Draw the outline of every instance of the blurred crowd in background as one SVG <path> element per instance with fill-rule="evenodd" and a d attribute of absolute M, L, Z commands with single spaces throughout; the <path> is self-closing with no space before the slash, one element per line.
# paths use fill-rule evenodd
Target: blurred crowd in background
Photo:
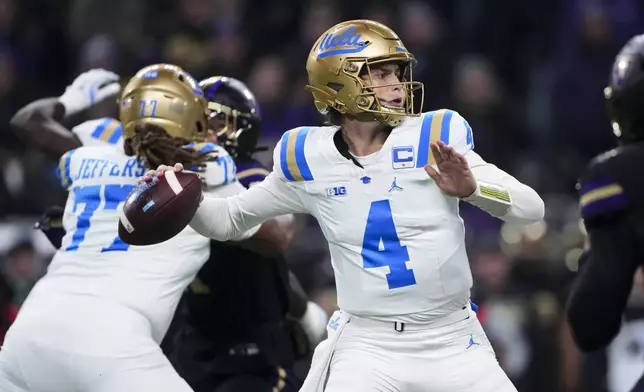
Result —
<path fill-rule="evenodd" d="M 347 1 L 325 0 L 0 0 L 0 254 L 2 259 L 0 285 L 0 330 L 6 327 L 35 282 L 43 273 L 54 249 L 31 226 L 48 205 L 64 205 L 65 195 L 55 180 L 55 162 L 25 145 L 10 131 L 8 121 L 18 108 L 41 97 L 59 96 L 80 71 L 100 67 L 120 73 L 125 81 L 141 66 L 165 61 L 182 66 L 197 78 L 224 74 L 245 80 L 260 101 L 264 122 L 263 145 L 272 147 L 285 130 L 301 125 L 317 125 L 321 120 L 304 88 L 306 55 L 319 35 L 334 23 L 351 18 L 371 18 L 393 27 L 419 62 L 413 77 L 425 83 L 425 111 L 448 107 L 461 113 L 473 127 L 476 150 L 485 158 L 535 188 L 546 201 L 546 221 L 521 229 L 506 225 L 469 206 L 462 205 L 474 281 L 473 299 L 481 305 L 480 315 L 500 361 L 521 392 L 544 391 L 617 391 L 614 380 L 621 380 L 610 352 L 583 357 L 576 351 L 561 312 L 585 239 L 579 219 L 575 187 L 576 178 L 591 156 L 614 146 L 604 109 L 602 92 L 618 49 L 644 25 L 644 0 L 365 0 Z M 289 263 L 314 299 L 331 311 L 335 306 L 333 277 L 325 242 L 314 219 L 301 216 L 298 237 L 289 255 Z M 630 361 L 644 370 L 644 336 L 626 337 Z M 632 309 L 640 309 L 640 293 L 633 293 Z"/>

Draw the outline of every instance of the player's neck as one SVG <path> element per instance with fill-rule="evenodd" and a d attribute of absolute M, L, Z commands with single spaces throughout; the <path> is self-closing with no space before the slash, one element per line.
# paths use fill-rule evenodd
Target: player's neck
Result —
<path fill-rule="evenodd" d="M 380 150 L 385 142 L 390 133 L 390 128 L 378 122 L 365 122 L 347 119 L 343 123 L 341 127 L 342 136 L 349 148 L 349 151 L 356 156 L 366 156 L 374 153 Z"/>

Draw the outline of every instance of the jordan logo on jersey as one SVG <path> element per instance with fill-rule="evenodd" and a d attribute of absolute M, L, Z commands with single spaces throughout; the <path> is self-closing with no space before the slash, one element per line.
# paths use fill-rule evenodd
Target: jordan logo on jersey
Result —
<path fill-rule="evenodd" d="M 473 346 L 478 346 L 481 344 L 476 342 L 475 342 L 473 338 L 473 335 L 470 335 L 470 339 L 468 345 L 466 349 L 468 349 L 472 347 Z"/>
<path fill-rule="evenodd" d="M 393 181 L 389 190 L 389 192 L 391 192 L 397 190 L 402 191 L 403 189 L 403 188 L 397 185 L 397 180 L 395 176 L 393 180 Z"/>

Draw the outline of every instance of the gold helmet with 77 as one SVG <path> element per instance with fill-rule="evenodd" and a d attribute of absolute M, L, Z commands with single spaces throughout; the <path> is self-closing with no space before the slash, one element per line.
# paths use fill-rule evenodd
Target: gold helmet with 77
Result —
<path fill-rule="evenodd" d="M 119 102 L 119 115 L 123 128 L 125 154 L 139 156 L 147 167 L 155 167 L 161 164 L 169 165 L 180 162 L 192 167 L 201 167 L 204 158 L 196 156 L 186 145 L 194 141 L 203 142 L 208 132 L 208 115 L 207 102 L 204 98 L 202 89 L 191 75 L 178 66 L 167 64 L 157 64 L 142 68 L 132 77 L 123 90 Z"/>
<path fill-rule="evenodd" d="M 179 67 L 171 64 L 157 64 L 145 67 L 138 71 L 125 87 L 122 92 L 119 105 L 120 117 L 126 139 L 134 135 L 135 126 L 143 122 L 156 125 L 164 129 L 170 136 L 182 138 L 188 141 L 203 140 L 207 133 L 208 128 L 207 117 L 208 113 L 207 104 L 200 87 L 191 75 Z"/>

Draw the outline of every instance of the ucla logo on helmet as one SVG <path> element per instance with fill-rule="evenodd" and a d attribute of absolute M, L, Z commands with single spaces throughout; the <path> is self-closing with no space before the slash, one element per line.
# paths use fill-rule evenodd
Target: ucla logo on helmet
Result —
<path fill-rule="evenodd" d="M 323 58 L 334 55 L 341 54 L 358 53 L 365 49 L 366 45 L 366 42 L 360 40 L 362 34 L 355 33 L 356 27 L 350 27 L 342 33 L 332 34 L 334 33 L 328 33 L 324 35 L 319 46 L 318 58 Z"/>
<path fill-rule="evenodd" d="M 158 78 L 159 75 L 157 71 L 146 71 L 142 76 L 143 79 L 153 79 Z"/>

